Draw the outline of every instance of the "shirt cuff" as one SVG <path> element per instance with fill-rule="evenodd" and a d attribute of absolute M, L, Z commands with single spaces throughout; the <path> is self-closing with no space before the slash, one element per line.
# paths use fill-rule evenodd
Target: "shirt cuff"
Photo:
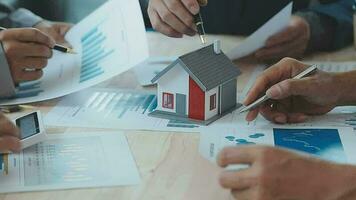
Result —
<path fill-rule="evenodd" d="M 0 98 L 5 98 L 10 97 L 15 95 L 15 86 L 12 78 L 10 69 L 4 52 L 2 43 L 0 43 L 1 48 L 0 49 Z"/>
<path fill-rule="evenodd" d="M 9 15 L 9 18 L 13 23 L 15 27 L 12 28 L 27 27 L 32 27 L 34 26 L 43 20 L 42 18 L 36 15 L 30 11 L 26 9 L 22 8 L 16 10 Z"/>
<path fill-rule="evenodd" d="M 336 22 L 330 17 L 326 15 L 309 11 L 299 11 L 301 12 L 296 12 L 295 15 L 299 16 L 306 20 L 308 22 L 310 29 L 310 38 L 308 44 L 308 46 L 306 52 L 323 51 L 325 51 L 332 50 L 333 42 L 336 29 L 335 30 L 336 24 Z"/>

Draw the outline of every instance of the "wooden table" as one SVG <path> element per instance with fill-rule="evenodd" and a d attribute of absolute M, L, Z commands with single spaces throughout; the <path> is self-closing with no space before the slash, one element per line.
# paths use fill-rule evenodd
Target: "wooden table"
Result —
<path fill-rule="evenodd" d="M 86 200 L 96 199 L 151 200 L 188 200 L 192 199 L 199 200 L 218 200 L 231 199 L 229 191 L 222 189 L 218 183 L 218 177 L 221 169 L 201 157 L 198 152 L 199 140 L 199 134 L 195 133 L 152 132 L 144 131 L 125 131 L 126 135 L 142 179 L 141 184 L 136 186 L 88 189 L 24 193 L 6 194 L 0 195 L 0 199 L 29 200 L 34 199 L 39 200 L 46 199 L 75 200 L 79 199 Z M 201 47 L 198 38 L 192 38 L 188 37 L 181 39 L 171 39 L 156 33 L 149 32 L 147 34 L 151 56 L 164 56 L 181 55 Z M 137 89 L 155 90 L 155 87 L 147 88 L 142 88 L 138 83 L 134 73 L 130 71 L 97 86 L 102 87 Z M 325 53 L 308 56 L 306 60 L 310 61 L 314 60 L 329 61 L 341 61 L 356 60 L 356 53 L 353 47 L 349 47 L 337 52 L 331 53 Z M 248 79 L 256 63 L 244 61 L 238 64 L 244 74 L 238 80 L 238 90 L 242 91 L 244 84 Z M 229 50 L 242 40 L 239 37 L 211 35 L 208 40 L 220 39 L 222 42 L 223 50 Z M 58 128 L 48 127 L 48 133 L 55 133 L 84 131 L 96 131 L 101 130 L 71 128 L 69 127 Z M 45 114 L 60 100 L 56 99 L 50 101 L 33 104 Z M 19 112 L 8 116 L 13 117 L 19 115 Z"/>

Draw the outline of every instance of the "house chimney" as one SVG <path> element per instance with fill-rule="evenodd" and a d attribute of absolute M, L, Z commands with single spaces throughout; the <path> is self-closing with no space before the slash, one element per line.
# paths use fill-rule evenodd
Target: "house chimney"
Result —
<path fill-rule="evenodd" d="M 221 52 L 221 41 L 219 40 L 215 40 L 214 43 L 214 50 L 215 54 L 220 54 Z"/>

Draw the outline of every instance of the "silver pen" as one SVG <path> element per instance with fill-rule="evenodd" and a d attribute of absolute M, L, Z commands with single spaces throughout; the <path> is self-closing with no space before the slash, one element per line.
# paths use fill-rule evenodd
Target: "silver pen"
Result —
<path fill-rule="evenodd" d="M 270 99 L 266 94 L 251 104 L 247 106 L 240 110 L 240 113 L 247 112 L 245 111 L 249 111 L 259 106 L 265 102 Z M 300 79 L 305 77 L 311 74 L 315 71 L 317 70 L 317 65 L 313 65 L 311 66 L 302 72 L 300 73 L 296 76 L 291 79 Z"/>

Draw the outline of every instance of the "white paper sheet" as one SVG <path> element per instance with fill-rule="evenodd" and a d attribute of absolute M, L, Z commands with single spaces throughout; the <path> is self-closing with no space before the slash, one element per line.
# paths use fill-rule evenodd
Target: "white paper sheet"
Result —
<path fill-rule="evenodd" d="M 304 127 L 302 126 L 312 127 L 316 126 L 317 127 L 327 126 L 328 127 L 352 127 L 356 132 L 356 106 L 345 106 L 343 107 L 337 107 L 330 112 L 324 115 L 314 116 L 310 116 L 306 122 L 302 123 L 284 125 L 286 126 L 290 126 L 292 127 L 297 126 Z M 225 116 L 213 124 L 214 126 L 225 127 L 244 126 L 252 128 L 255 127 L 261 127 L 268 128 L 276 125 L 265 119 L 260 115 L 252 122 L 247 122 L 245 119 L 247 113 L 241 113 L 237 110 L 230 114 Z"/>
<path fill-rule="evenodd" d="M 295 127 L 276 127 L 272 126 L 268 127 L 256 127 L 237 126 L 229 128 L 211 127 L 202 129 L 199 150 L 202 156 L 210 161 L 215 162 L 219 152 L 225 147 L 230 146 L 255 145 L 263 145 L 276 146 L 293 150 L 299 153 L 312 155 L 325 160 L 340 163 L 356 164 L 356 156 L 355 151 L 356 135 L 354 133 L 352 128 L 332 127 L 303 127 L 299 126 Z M 238 169 L 247 166 L 242 165 L 240 166 L 234 166 Z"/>
<path fill-rule="evenodd" d="M 43 142 L 25 149 L 19 154 L 1 155 L 0 186 L 0 193 L 52 190 L 77 188 L 100 187 L 131 185 L 139 184 L 140 180 L 139 173 L 124 134 L 120 132 L 99 132 L 95 133 L 50 134 L 47 140 Z"/>
<path fill-rule="evenodd" d="M 151 81 L 155 76 L 173 62 L 179 57 L 177 56 L 172 56 L 170 57 L 151 57 L 134 67 L 133 69 L 136 75 L 141 86 L 149 86 L 154 85 Z"/>
<path fill-rule="evenodd" d="M 273 17 L 266 23 L 251 35 L 240 44 L 236 47 L 228 52 L 227 55 L 230 59 L 234 60 L 248 55 L 265 46 L 265 43 L 269 37 L 279 32 L 285 28 L 288 24 L 290 20 L 292 12 L 293 3 L 290 3 L 277 14 Z"/>
<path fill-rule="evenodd" d="M 72 45 L 79 54 L 73 55 L 55 52 L 53 58 L 49 60 L 48 66 L 44 69 L 44 75 L 40 80 L 21 84 L 18 88 L 16 98 L 7 100 L 0 101 L 0 105 L 21 104 L 46 100 L 66 95 L 89 87 L 111 78 L 127 70 L 146 59 L 148 56 L 148 49 L 143 20 L 140 7 L 138 1 L 115 0 L 111 0 L 98 9 L 75 26 L 67 33 L 66 38 Z"/>
<path fill-rule="evenodd" d="M 112 89 L 104 89 L 92 88 L 64 97 L 44 118 L 44 124 L 51 126 L 91 127 L 96 128 L 114 128 L 130 130 L 152 130 L 163 131 L 194 132 L 198 132 L 199 125 L 183 122 L 176 120 L 168 120 L 147 116 L 157 107 L 157 98 L 155 93 L 142 91 L 136 91 Z"/>
<path fill-rule="evenodd" d="M 314 62 L 309 62 L 307 63 L 314 64 L 318 65 L 318 69 L 329 72 L 344 72 L 356 70 L 356 62 L 325 62 L 318 61 Z"/>
<path fill-rule="evenodd" d="M 307 120 L 308 121 L 299 125 L 303 126 L 344 126 L 353 128 L 356 132 L 356 106 L 345 106 L 343 107 L 338 107 L 333 110 L 329 113 L 325 115 L 309 117 L 311 118 Z"/>
<path fill-rule="evenodd" d="M 258 67 L 257 65 L 250 77 L 248 81 L 245 86 L 244 90 L 243 91 L 239 96 L 239 98 L 238 102 L 243 102 L 247 95 L 250 89 L 251 89 L 259 75 L 261 75 L 266 68 L 268 67 L 264 65 L 259 65 Z"/>

